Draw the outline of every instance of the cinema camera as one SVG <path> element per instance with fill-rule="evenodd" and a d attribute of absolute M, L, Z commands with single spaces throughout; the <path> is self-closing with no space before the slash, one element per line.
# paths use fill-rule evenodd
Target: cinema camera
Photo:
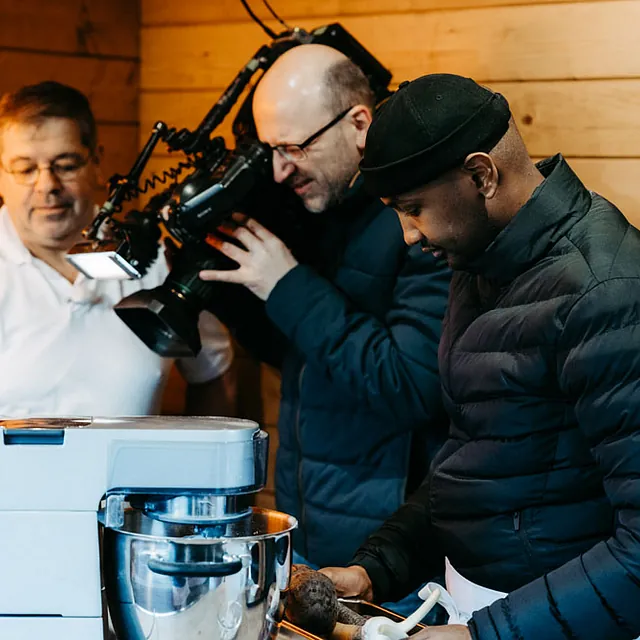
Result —
<path fill-rule="evenodd" d="M 84 230 L 84 240 L 72 248 L 67 257 L 76 268 L 90 278 L 141 278 L 157 257 L 163 230 L 177 249 L 172 256 L 170 273 L 162 285 L 150 290 L 142 290 L 123 299 L 115 308 L 115 312 L 144 343 L 161 356 L 178 357 L 197 354 L 202 347 L 196 322 L 212 291 L 211 284 L 201 280 L 197 274 L 203 269 L 234 269 L 237 264 L 213 248 L 205 239 L 235 212 L 243 212 L 256 218 L 289 245 L 295 255 L 296 242 L 286 236 L 303 217 L 302 207 L 291 191 L 273 182 L 270 149 L 257 140 L 250 101 L 259 80 L 253 84 L 233 123 L 235 147 L 228 150 L 222 137 L 212 135 L 259 70 L 263 73 L 286 51 L 301 44 L 314 43 L 330 46 L 342 52 L 361 68 L 369 80 L 378 104 L 389 96 L 390 72 L 339 24 L 330 24 L 309 32 L 295 27 L 275 36 L 270 44 L 262 46 L 238 74 L 194 131 L 170 128 L 163 122 L 157 122 L 147 142 L 127 176 L 115 174 L 109 181 L 109 197 L 90 226 Z M 171 169 L 139 183 L 151 155 L 159 142 L 166 143 L 170 151 L 184 153 L 184 159 Z M 143 210 L 123 211 L 123 205 L 160 184 L 169 186 L 153 196 Z M 178 182 L 187 170 L 193 171 Z"/>

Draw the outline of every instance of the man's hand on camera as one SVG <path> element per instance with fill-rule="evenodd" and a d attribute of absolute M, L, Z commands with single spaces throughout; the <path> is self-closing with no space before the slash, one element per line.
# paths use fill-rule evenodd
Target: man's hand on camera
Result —
<path fill-rule="evenodd" d="M 364 568 L 358 565 L 354 565 L 346 568 L 340 567 L 327 567 L 319 570 L 324 574 L 331 579 L 334 584 L 339 597 L 356 598 L 362 599 L 366 601 L 372 601 L 373 597 L 373 587 L 369 576 Z"/>
<path fill-rule="evenodd" d="M 239 268 L 234 270 L 206 270 L 199 272 L 202 280 L 236 283 L 244 285 L 262 300 L 266 300 L 279 280 L 295 267 L 298 263 L 283 242 L 256 221 L 241 214 L 233 214 L 233 221 L 238 225 L 232 229 L 225 227 L 224 233 L 233 237 L 243 245 L 244 249 L 213 236 L 207 241 L 219 251 L 239 264 Z"/>

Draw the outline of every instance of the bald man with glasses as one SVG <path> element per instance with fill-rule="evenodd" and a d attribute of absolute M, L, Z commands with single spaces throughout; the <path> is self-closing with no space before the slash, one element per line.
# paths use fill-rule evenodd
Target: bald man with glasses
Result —
<path fill-rule="evenodd" d="M 363 191 L 357 172 L 374 106 L 374 96 L 363 72 L 337 50 L 319 45 L 300 45 L 280 57 L 258 84 L 252 105 L 259 140 L 271 147 L 274 180 L 291 188 L 316 220 L 317 234 L 307 240 L 320 250 L 318 264 L 299 264 L 285 244 L 256 221 L 237 216 L 238 228 L 229 231 L 242 246 L 221 240 L 216 246 L 240 265 L 236 271 L 202 271 L 202 279 L 243 285 L 265 304 L 250 311 L 249 302 L 232 305 L 228 285 L 216 311 L 245 345 L 260 358 L 278 366 L 282 373 L 282 396 L 279 415 L 279 446 L 276 469 L 277 507 L 296 516 L 300 524 L 294 535 L 295 559 L 318 567 L 348 561 L 361 542 L 417 487 L 445 434 L 437 366 L 437 351 L 450 277 L 447 265 L 417 248 L 406 247 L 396 212 Z"/>

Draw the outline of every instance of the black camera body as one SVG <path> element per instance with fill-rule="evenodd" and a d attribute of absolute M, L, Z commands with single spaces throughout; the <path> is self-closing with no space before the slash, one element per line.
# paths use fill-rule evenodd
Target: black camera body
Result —
<path fill-rule="evenodd" d="M 225 151 L 213 171 L 202 166 L 171 190 L 171 198 L 165 206 L 166 218 L 163 223 L 172 247 L 169 258 L 171 269 L 163 285 L 150 290 L 142 290 L 127 297 L 115 306 L 115 312 L 150 349 L 163 356 L 178 357 L 196 355 L 202 346 L 197 328 L 199 313 L 208 307 L 208 301 L 215 293 L 213 286 L 199 278 L 199 272 L 204 269 L 224 270 L 238 268 L 237 263 L 213 248 L 206 240 L 233 212 L 244 213 L 256 219 L 282 239 L 300 260 L 304 256 L 305 221 L 311 222 L 308 214 L 289 189 L 272 181 L 271 151 L 265 145 L 255 142 L 247 146 Z M 139 240 L 130 245 L 141 251 L 143 243 Z M 149 211 L 158 211 L 157 202 L 148 204 Z M 168 193 L 159 196 L 166 202 Z"/>
<path fill-rule="evenodd" d="M 308 43 L 326 44 L 341 51 L 363 70 L 379 103 L 389 96 L 390 73 L 338 23 L 308 32 L 297 29 L 280 34 L 269 46 L 263 46 L 242 70 L 194 131 L 170 129 L 162 122 L 157 123 L 150 138 L 127 176 L 114 175 L 110 181 L 110 196 L 91 226 L 85 232 L 86 241 L 73 248 L 67 258 L 89 277 L 103 277 L 99 273 L 112 273 L 115 264 L 128 277 L 142 277 L 157 257 L 162 228 L 174 245 L 169 276 L 159 288 L 140 291 L 122 300 L 115 308 L 117 314 L 147 346 L 162 356 L 177 357 L 197 354 L 201 347 L 197 326 L 198 318 L 214 288 L 199 278 L 201 269 L 235 269 L 237 264 L 213 248 L 205 239 L 236 211 L 255 218 L 284 241 L 299 260 L 305 252 L 305 221 L 309 222 L 309 215 L 290 189 L 275 183 L 272 176 L 272 149 L 258 141 L 252 114 L 253 87 L 244 101 L 233 124 L 236 147 L 228 150 L 222 137 L 209 137 L 235 104 L 257 70 L 266 71 L 281 54 L 295 46 Z M 188 159 L 160 176 L 154 176 L 140 188 L 139 180 L 150 156 L 159 141 L 165 142 L 170 150 L 183 152 Z M 187 169 L 193 169 L 192 173 L 151 198 L 143 212 L 131 211 L 122 218 L 118 217 L 124 203 L 158 184 L 176 180 Z M 99 262 L 100 255 L 109 263 Z"/>

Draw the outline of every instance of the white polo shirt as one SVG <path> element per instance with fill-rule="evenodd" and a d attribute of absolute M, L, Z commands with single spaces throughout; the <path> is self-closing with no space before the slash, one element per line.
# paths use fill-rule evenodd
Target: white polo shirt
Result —
<path fill-rule="evenodd" d="M 162 252 L 146 276 L 139 280 L 91 280 L 80 274 L 72 284 L 47 264 L 33 256 L 22 243 L 6 210 L 3 206 L 0 210 L 0 416 L 4 417 L 145 415 L 158 413 L 162 394 L 173 360 L 156 355 L 118 318 L 112 307 L 124 297 L 139 290 L 152 288 L 162 283 L 169 272 Z M 199 324 L 203 348 L 198 357 L 181 359 L 177 364 L 188 383 L 201 383 L 214 379 L 226 371 L 233 357 L 228 333 L 221 323 L 209 313 L 202 313 Z"/>

